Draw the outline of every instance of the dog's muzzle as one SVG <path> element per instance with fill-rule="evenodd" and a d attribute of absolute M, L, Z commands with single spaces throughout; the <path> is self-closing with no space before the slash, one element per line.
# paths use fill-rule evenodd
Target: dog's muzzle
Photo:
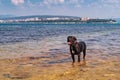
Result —
<path fill-rule="evenodd" d="M 71 45 L 71 42 L 67 42 L 68 45 Z"/>

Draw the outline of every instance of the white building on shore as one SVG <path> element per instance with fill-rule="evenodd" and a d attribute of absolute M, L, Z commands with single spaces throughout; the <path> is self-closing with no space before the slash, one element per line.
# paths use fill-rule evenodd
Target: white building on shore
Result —
<path fill-rule="evenodd" d="M 82 21 L 87 21 L 91 18 L 86 17 L 82 17 L 81 20 Z"/>
<path fill-rule="evenodd" d="M 0 23 L 3 23 L 5 21 L 1 20 L 0 19 Z"/>

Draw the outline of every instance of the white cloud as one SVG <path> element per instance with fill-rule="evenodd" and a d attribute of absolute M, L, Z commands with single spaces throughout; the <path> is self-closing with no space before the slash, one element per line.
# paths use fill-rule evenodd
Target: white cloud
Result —
<path fill-rule="evenodd" d="M 120 0 L 101 0 L 103 6 L 113 8 L 120 8 Z"/>
<path fill-rule="evenodd" d="M 24 0 L 11 0 L 12 3 L 17 6 L 17 5 L 22 4 L 24 4 Z"/>
<path fill-rule="evenodd" d="M 113 4 L 117 4 L 120 3 L 120 0 L 102 0 L 102 2 L 107 3 Z"/>
<path fill-rule="evenodd" d="M 60 3 L 64 3 L 64 0 L 59 0 Z"/>
<path fill-rule="evenodd" d="M 73 6 L 77 8 L 80 8 L 84 2 L 84 0 L 68 0 L 67 3 L 68 4 Z"/>
<path fill-rule="evenodd" d="M 64 2 L 64 0 L 44 0 L 44 2 L 43 3 L 48 5 L 51 4 L 63 4 Z"/>
<path fill-rule="evenodd" d="M 80 1 L 78 0 L 70 0 L 67 2 L 74 4 L 78 3 Z"/>

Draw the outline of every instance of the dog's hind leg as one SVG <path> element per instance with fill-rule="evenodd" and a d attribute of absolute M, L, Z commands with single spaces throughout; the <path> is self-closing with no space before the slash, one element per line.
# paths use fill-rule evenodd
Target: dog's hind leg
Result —
<path fill-rule="evenodd" d="M 86 49 L 84 49 L 83 52 L 83 59 L 85 60 L 86 53 Z"/>

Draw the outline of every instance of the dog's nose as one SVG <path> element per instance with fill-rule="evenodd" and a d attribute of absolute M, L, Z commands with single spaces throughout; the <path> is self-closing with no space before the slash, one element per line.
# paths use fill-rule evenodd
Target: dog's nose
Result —
<path fill-rule="evenodd" d="M 68 45 L 71 45 L 71 42 L 67 42 Z"/>

